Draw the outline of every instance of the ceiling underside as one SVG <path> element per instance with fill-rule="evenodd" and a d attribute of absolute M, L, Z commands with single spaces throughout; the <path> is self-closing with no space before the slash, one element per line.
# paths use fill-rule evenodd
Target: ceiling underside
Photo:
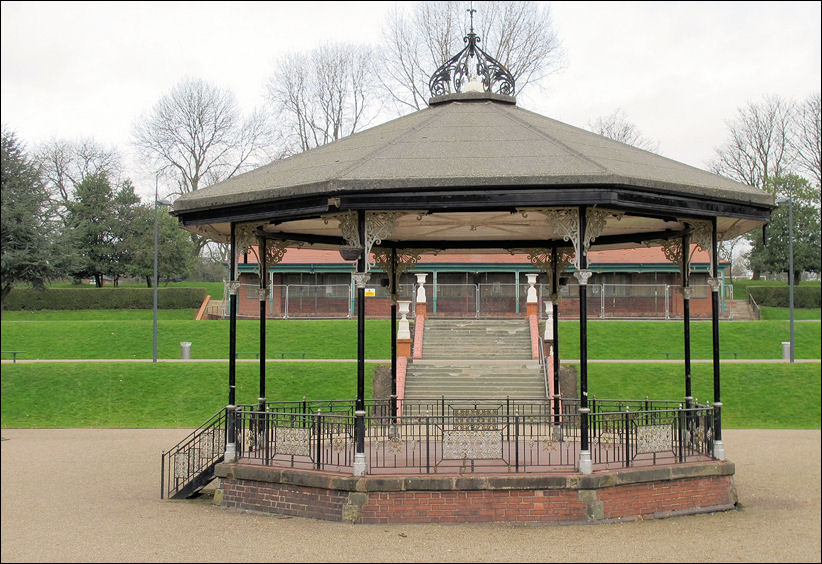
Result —
<path fill-rule="evenodd" d="M 422 210 L 407 211 L 396 217 L 393 226 L 376 246 L 402 248 L 426 248 L 439 249 L 444 252 L 471 249 L 505 253 L 509 249 L 560 246 L 571 245 L 567 230 L 550 216 L 537 209 L 521 208 L 515 211 L 458 212 L 439 212 L 429 213 Z M 649 217 L 613 212 L 604 216 L 605 224 L 591 245 L 591 249 L 632 248 L 658 240 L 680 237 L 685 230 L 706 219 Z M 267 238 L 306 243 L 317 249 L 332 249 L 347 245 L 337 214 L 331 213 L 323 216 L 270 223 L 263 221 L 253 221 L 244 225 L 264 233 Z M 717 231 L 723 240 L 742 234 L 761 225 L 761 222 L 736 218 L 717 218 Z M 230 222 L 201 226 L 193 225 L 186 228 L 223 242 L 230 240 Z"/>

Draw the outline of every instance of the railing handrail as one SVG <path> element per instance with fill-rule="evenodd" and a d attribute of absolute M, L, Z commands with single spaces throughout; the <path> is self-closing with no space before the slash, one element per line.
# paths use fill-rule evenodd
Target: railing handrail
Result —
<path fill-rule="evenodd" d="M 564 471 L 575 468 L 581 445 L 582 415 L 575 409 L 562 411 L 558 426 L 549 410 L 524 414 L 502 400 L 496 402 L 496 408 L 459 406 L 457 411 L 441 410 L 397 417 L 387 412 L 365 415 L 365 449 L 370 474 L 393 473 L 539 472 Z M 623 399 L 621 410 L 591 412 L 588 416 L 588 437 L 594 465 L 619 466 L 674 464 L 711 459 L 716 410 L 710 407 L 682 407 L 681 403 L 656 409 L 631 409 Z M 307 413 L 260 411 L 257 405 L 254 410 L 236 413 L 238 457 L 266 465 L 349 474 L 354 456 L 354 428 L 357 416 L 352 412 Z"/>
<path fill-rule="evenodd" d="M 752 307 L 753 313 L 758 321 L 761 317 L 760 307 L 759 307 L 751 293 L 748 293 L 749 302 Z"/>
<path fill-rule="evenodd" d="M 672 410 L 685 405 L 685 400 L 618 399 L 592 397 L 589 400 L 589 407 L 596 409 L 596 413 L 623 413 L 625 406 L 631 407 L 633 412 Z M 486 397 L 410 399 L 397 400 L 407 407 L 423 405 L 435 406 L 459 404 L 475 404 L 480 405 L 508 403 L 517 407 L 534 406 L 542 407 L 552 399 L 547 397 L 544 398 L 492 398 Z M 355 400 L 290 400 L 286 401 L 266 401 L 266 411 L 277 411 L 278 407 L 286 409 L 300 408 L 302 414 L 317 414 L 318 409 L 321 415 L 339 414 L 341 410 L 333 409 L 339 407 L 353 414 L 355 407 Z M 365 399 L 365 408 L 390 405 L 390 399 L 373 399 Z M 258 412 L 259 403 L 237 404 L 237 410 L 244 412 Z M 561 398 L 563 405 L 575 405 L 580 402 L 579 398 Z M 700 404 L 692 402 L 695 409 L 711 408 L 710 404 Z M 603 406 L 618 405 L 614 410 L 601 411 Z M 323 412 L 322 407 L 328 407 L 332 410 Z M 646 409 L 635 409 L 634 406 L 642 406 Z"/>
<path fill-rule="evenodd" d="M 544 387 L 546 399 L 550 402 L 551 398 L 549 393 L 550 389 L 548 379 L 548 372 L 546 358 L 544 352 L 544 340 L 542 336 L 538 336 L 539 346 L 538 345 L 539 353 L 539 363 L 542 370 Z"/>
<path fill-rule="evenodd" d="M 222 455 L 215 456 L 208 460 L 202 459 L 197 467 L 189 470 L 186 482 L 174 484 L 176 476 L 172 476 L 170 471 L 168 476 L 165 475 L 166 465 L 166 460 L 173 461 L 177 455 L 191 450 L 198 444 L 198 440 L 211 430 L 222 427 L 223 433 L 227 427 L 228 421 L 228 408 L 222 408 L 212 416 L 204 423 L 171 448 L 162 452 L 161 459 L 161 500 L 167 491 L 169 497 L 178 493 L 198 477 Z M 168 478 L 168 487 L 165 483 Z"/>

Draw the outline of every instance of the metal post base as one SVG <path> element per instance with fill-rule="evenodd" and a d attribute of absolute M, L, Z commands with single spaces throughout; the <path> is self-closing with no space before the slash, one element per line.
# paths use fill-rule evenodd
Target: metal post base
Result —
<path fill-rule="evenodd" d="M 714 441 L 713 455 L 715 459 L 720 460 L 725 460 L 725 450 L 723 442 L 718 440 L 719 441 Z"/>
<path fill-rule="evenodd" d="M 356 453 L 354 458 L 353 469 L 353 476 L 362 476 L 367 474 L 367 465 L 366 460 L 365 453 Z"/>
<path fill-rule="evenodd" d="M 590 451 L 580 451 L 579 456 L 579 462 L 578 464 L 579 472 L 583 474 L 592 474 L 592 461 Z"/>
<path fill-rule="evenodd" d="M 553 431 L 552 435 L 554 441 L 562 441 L 562 426 L 557 424 L 553 425 Z"/>
<path fill-rule="evenodd" d="M 226 445 L 226 449 L 224 457 L 224 461 L 229 463 L 237 461 L 236 443 L 229 443 Z"/>
<path fill-rule="evenodd" d="M 398 427 L 396 423 L 391 423 L 389 427 L 389 437 L 390 439 L 394 439 L 398 438 Z"/>

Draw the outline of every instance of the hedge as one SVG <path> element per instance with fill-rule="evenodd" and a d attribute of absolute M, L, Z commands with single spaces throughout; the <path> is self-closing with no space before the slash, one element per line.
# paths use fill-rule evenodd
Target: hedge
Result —
<path fill-rule="evenodd" d="M 117 309 L 153 309 L 153 288 L 134 288 L 52 289 L 40 290 L 28 288 L 16 288 L 11 291 L 4 301 L 4 308 L 8 310 L 65 310 L 98 309 L 106 310 Z M 176 309 L 199 308 L 206 296 L 206 288 L 183 287 L 179 288 L 158 288 L 158 307 L 164 309 Z"/>
<path fill-rule="evenodd" d="M 751 286 L 746 289 L 759 306 L 778 307 L 789 307 L 790 303 L 789 292 L 789 286 Z M 800 286 L 794 285 L 794 307 L 799 308 L 820 308 L 822 301 L 822 287 L 818 286 Z"/>

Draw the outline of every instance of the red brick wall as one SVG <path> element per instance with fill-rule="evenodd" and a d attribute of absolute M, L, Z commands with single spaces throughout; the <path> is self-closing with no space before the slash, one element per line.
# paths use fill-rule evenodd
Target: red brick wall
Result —
<path fill-rule="evenodd" d="M 231 508 L 336 521 L 349 521 L 359 523 L 412 523 L 515 522 L 582 523 L 628 520 L 729 509 L 736 503 L 732 475 L 714 476 L 653 481 L 583 490 L 574 488 L 536 489 L 500 489 L 420 491 L 386 491 L 366 493 L 226 477 L 222 479 L 222 505 Z"/>
<path fill-rule="evenodd" d="M 234 480 L 224 479 L 222 505 L 226 507 L 270 513 L 306 517 L 340 522 L 343 508 L 348 501 L 348 492 L 318 488 L 245 480 Z"/>

